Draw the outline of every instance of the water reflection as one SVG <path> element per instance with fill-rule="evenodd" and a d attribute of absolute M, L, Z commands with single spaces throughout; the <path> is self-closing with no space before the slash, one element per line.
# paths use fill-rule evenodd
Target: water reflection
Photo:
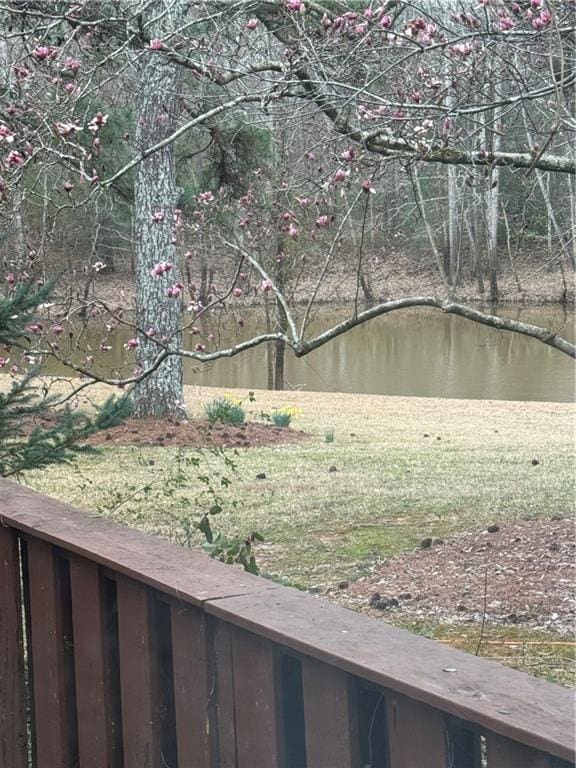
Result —
<path fill-rule="evenodd" d="M 569 358 L 533 339 L 490 329 L 467 320 L 429 309 L 419 309 L 399 312 L 378 318 L 351 331 L 302 359 L 287 355 L 285 377 L 290 387 L 311 390 L 435 397 L 512 400 L 571 401 L 574 395 L 574 363 Z M 189 361 L 185 361 L 185 383 L 190 384 L 245 388 L 267 388 L 267 351 L 264 346 L 201 368 Z M 561 307 L 499 309 L 502 315 L 553 329 L 562 327 L 561 336 L 574 339 L 573 319 Z M 221 343 L 238 341 L 262 330 L 262 317 L 243 312 L 244 325 L 239 336 L 237 319 L 230 316 L 218 319 L 217 330 Z M 345 308 L 324 307 L 315 318 L 315 330 L 327 328 L 349 316 Z M 114 340 L 115 349 L 105 355 L 107 367 L 120 366 L 124 350 L 120 347 L 126 339 L 121 335 Z M 88 337 L 93 350 L 98 350 L 103 331 L 95 326 Z M 190 335 L 187 342 L 191 349 L 200 337 Z M 206 324 L 201 329 L 203 336 L 216 329 Z"/>

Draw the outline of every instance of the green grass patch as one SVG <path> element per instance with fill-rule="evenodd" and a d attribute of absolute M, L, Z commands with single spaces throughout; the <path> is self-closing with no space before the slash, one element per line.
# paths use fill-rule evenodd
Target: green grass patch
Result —
<path fill-rule="evenodd" d="M 567 404 L 440 400 L 367 396 L 257 392 L 255 412 L 294 405 L 301 413 L 294 426 L 312 433 L 316 439 L 299 444 L 245 449 L 231 455 L 238 468 L 231 476 L 216 457 L 205 451 L 202 458 L 206 472 L 218 477 L 228 473 L 232 483 L 219 489 L 223 508 L 214 523 L 228 537 L 259 531 L 266 541 L 256 546 L 256 556 L 264 575 L 301 588 L 324 587 L 361 576 L 382 560 L 414 549 L 423 538 L 478 531 L 490 524 L 525 518 L 574 514 L 574 497 L 572 408 Z M 79 456 L 76 466 L 57 466 L 26 476 L 26 481 L 34 488 L 90 512 L 178 541 L 185 516 L 203 514 L 205 503 L 192 475 L 188 487 L 174 490 L 169 496 L 141 492 L 146 485 L 160 490 L 176 460 L 178 449 L 105 446 L 97 456 Z M 413 627 L 416 631 L 444 633 L 449 640 L 469 635 L 459 626 L 449 629 L 424 623 Z M 188 401 L 196 414 L 220 392 L 208 389 Z M 338 440 L 327 444 L 324 437 L 327 427 L 338 432 Z M 551 661 L 551 678 L 563 677 Z M 506 628 L 506 639 L 516 630 Z"/>
<path fill-rule="evenodd" d="M 486 625 L 480 646 L 480 625 L 450 624 L 428 620 L 417 620 L 390 616 L 388 620 L 395 625 L 426 637 L 446 643 L 455 648 L 487 658 L 562 685 L 573 686 L 576 657 L 576 643 L 570 638 L 552 633 L 532 630 L 520 627 L 502 626 L 490 624 Z"/>

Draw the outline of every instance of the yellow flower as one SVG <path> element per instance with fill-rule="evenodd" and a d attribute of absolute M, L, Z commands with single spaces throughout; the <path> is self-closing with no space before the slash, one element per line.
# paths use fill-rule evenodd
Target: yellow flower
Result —
<path fill-rule="evenodd" d="M 280 412 L 284 413 L 288 415 L 293 419 L 297 418 L 302 414 L 302 410 L 295 406 L 287 406 L 280 409 Z"/>
<path fill-rule="evenodd" d="M 243 401 L 242 399 L 230 393 L 224 393 L 224 399 L 236 406 L 241 406 Z"/>

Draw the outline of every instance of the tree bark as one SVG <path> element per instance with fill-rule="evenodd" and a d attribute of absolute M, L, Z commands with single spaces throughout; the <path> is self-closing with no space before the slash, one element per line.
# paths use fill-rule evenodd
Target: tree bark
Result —
<path fill-rule="evenodd" d="M 180 281 L 180 268 L 176 259 L 174 216 L 178 195 L 175 170 L 175 144 L 171 143 L 144 159 L 138 166 L 135 183 L 135 265 L 137 292 L 136 321 L 139 329 L 137 359 L 137 367 L 145 371 L 153 362 L 161 349 L 160 344 L 175 352 L 181 345 L 181 321 L 182 309 L 180 297 L 168 298 L 167 289 Z M 177 119 L 179 67 L 154 50 L 140 53 L 137 76 L 139 89 L 136 95 L 136 141 L 138 148 L 142 150 L 164 139 L 175 130 Z M 182 357 L 170 354 L 157 369 L 136 386 L 133 395 L 135 417 L 140 418 L 155 416 L 183 416 L 183 390 Z M 151 15 L 160 16 L 165 12 L 163 26 L 180 4 L 164 0 L 149 11 Z M 158 277 L 152 276 L 152 268 L 160 261 L 174 264 L 172 271 Z M 150 36 L 162 37 L 163 29 L 155 29 L 156 24 L 149 27 Z M 151 329 L 153 334 L 151 339 L 146 335 Z"/>

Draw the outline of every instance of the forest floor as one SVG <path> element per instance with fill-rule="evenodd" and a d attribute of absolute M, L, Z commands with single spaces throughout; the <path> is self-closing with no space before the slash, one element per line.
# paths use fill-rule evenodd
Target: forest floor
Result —
<path fill-rule="evenodd" d="M 563 275 L 557 259 L 550 264 L 549 254 L 534 249 L 516 257 L 513 267 L 507 254 L 501 253 L 498 281 L 500 302 L 524 305 L 574 301 L 574 274 L 569 272 Z M 375 301 L 418 295 L 445 295 L 446 289 L 435 261 L 427 249 L 419 252 L 396 246 L 385 254 L 368 258 L 364 264 L 365 276 Z M 350 258 L 338 258 L 327 272 L 317 295 L 318 302 L 346 303 L 353 300 L 357 290 L 355 269 L 350 267 Z M 116 272 L 100 272 L 96 276 L 88 298 L 117 303 L 120 297 L 125 305 L 131 303 L 135 292 L 134 279 L 127 264 L 118 261 Z M 485 277 L 482 291 L 476 277 L 465 271 L 460 277 L 455 297 L 463 302 L 489 303 L 489 284 Z M 292 301 L 306 301 L 315 287 L 313 280 L 319 271 L 309 264 L 288 290 Z M 226 267 L 226 258 L 219 259 L 213 280 L 219 293 L 228 287 L 237 267 L 235 260 Z M 242 284 L 246 295 L 250 294 L 250 285 L 258 287 L 262 278 L 247 268 L 247 281 Z M 188 265 L 192 281 L 199 285 L 200 264 L 192 260 Z M 364 301 L 363 293 L 359 291 L 360 300 Z"/>
<path fill-rule="evenodd" d="M 210 471 L 225 509 L 213 524 L 226 534 L 245 535 L 257 530 L 266 540 L 254 550 L 263 574 L 384 620 L 471 651 L 496 659 L 567 685 L 574 683 L 575 557 L 573 450 L 573 407 L 559 403 L 450 400 L 301 392 L 255 392 L 256 401 L 249 404 L 246 392 L 231 393 L 243 399 L 250 427 L 208 430 L 205 422 L 130 424 L 103 442 L 101 452 L 79 456 L 74 466 L 57 466 L 29 475 L 30 486 L 92 512 L 182 542 L 186 521 L 206 507 L 206 491 L 199 478 Z M 187 387 L 186 399 L 191 417 L 203 417 L 203 405 L 224 393 L 221 389 Z M 273 429 L 265 419 L 273 409 L 288 406 L 300 411 L 292 429 Z M 197 450 L 198 440 L 209 433 L 229 436 L 211 442 L 231 450 Z M 262 435 L 274 436 L 266 445 Z"/>

